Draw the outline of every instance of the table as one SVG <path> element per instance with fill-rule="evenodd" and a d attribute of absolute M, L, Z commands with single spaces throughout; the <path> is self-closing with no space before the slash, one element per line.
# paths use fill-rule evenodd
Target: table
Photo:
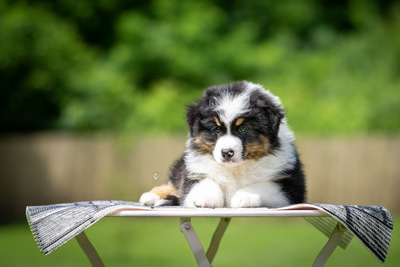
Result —
<path fill-rule="evenodd" d="M 187 211 L 183 209 L 176 210 L 172 209 L 159 211 L 144 211 L 120 210 L 108 216 L 114 217 L 175 217 L 179 218 L 180 226 L 180 230 L 184 235 L 191 249 L 199 267 L 210 267 L 219 247 L 220 241 L 232 218 L 237 217 L 243 218 L 260 217 L 329 217 L 326 213 L 318 209 L 308 208 L 310 209 L 278 210 L 268 210 L 264 209 L 260 210 L 234 209 L 212 210 L 191 210 Z M 215 231 L 206 253 L 199 239 L 191 222 L 191 217 L 219 217 L 220 221 Z M 314 263 L 315 267 L 324 265 L 339 243 L 343 234 L 347 229 L 338 221 L 337 226 L 328 241 L 319 254 Z M 79 244 L 89 259 L 93 266 L 104 266 L 101 259 L 83 231 L 76 238 Z"/>
<path fill-rule="evenodd" d="M 380 206 L 339 205 L 315 203 L 305 203 L 283 207 L 277 209 L 259 208 L 187 208 L 178 206 L 156 207 L 143 206 L 138 202 L 111 201 L 98 201 L 80 202 L 38 206 L 28 206 L 26 210 L 27 219 L 34 237 L 41 251 L 47 255 L 75 237 L 93 266 L 104 266 L 99 256 L 87 237 L 84 231 L 99 220 L 106 216 L 121 217 L 174 217 L 179 219 L 179 228 L 184 235 L 192 251 L 198 266 L 210 266 L 217 252 L 222 237 L 232 218 L 243 217 L 249 218 L 254 217 L 303 217 L 330 238 L 316 258 L 313 266 L 323 266 L 338 245 L 345 248 L 351 240 L 355 236 L 370 253 L 383 263 L 386 258 L 393 230 L 393 222 L 390 212 Z M 207 252 L 203 248 L 191 222 L 192 217 L 216 217 L 221 219 L 215 231 Z"/>

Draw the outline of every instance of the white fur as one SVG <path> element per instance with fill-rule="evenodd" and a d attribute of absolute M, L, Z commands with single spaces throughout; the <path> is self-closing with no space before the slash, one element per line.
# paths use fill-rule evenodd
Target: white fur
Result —
<path fill-rule="evenodd" d="M 140 203 L 145 206 L 151 206 L 155 205 L 156 202 L 160 201 L 160 197 L 155 194 L 150 192 L 143 193 L 139 200 Z"/>
<path fill-rule="evenodd" d="M 247 187 L 238 190 L 232 198 L 230 206 L 233 208 L 257 207 L 261 206 L 274 207 L 289 205 L 290 203 L 282 192 L 277 184 L 273 182 L 264 182 L 262 183 L 257 183 Z"/>
<path fill-rule="evenodd" d="M 219 185 L 215 181 L 206 178 L 198 183 L 191 189 L 184 202 L 184 206 L 189 207 L 196 207 L 209 208 L 224 207 L 224 196 L 222 191 Z"/>
<path fill-rule="evenodd" d="M 234 97 L 228 93 L 224 94 L 221 98 L 216 99 L 217 106 L 216 107 L 216 111 L 217 111 L 222 123 L 224 123 L 228 129 L 232 121 L 240 115 L 248 111 L 249 105 L 249 99 L 250 95 L 254 88 L 248 89 L 250 90 L 245 90 L 244 93 Z"/>
<path fill-rule="evenodd" d="M 224 160 L 222 156 L 222 150 L 225 149 L 231 149 L 234 151 L 234 155 L 229 162 L 225 162 L 225 164 L 232 166 L 242 162 L 243 161 L 242 156 L 243 148 L 241 140 L 238 137 L 230 135 L 225 135 L 218 139 L 218 140 L 215 146 L 213 154 L 214 158 L 217 163 L 222 164 L 224 163 Z"/>

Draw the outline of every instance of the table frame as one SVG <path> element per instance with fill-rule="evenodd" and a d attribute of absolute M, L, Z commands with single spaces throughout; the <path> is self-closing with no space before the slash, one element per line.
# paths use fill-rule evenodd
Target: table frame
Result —
<path fill-rule="evenodd" d="M 218 250 L 220 242 L 227 228 L 232 217 L 310 217 L 329 216 L 321 210 L 309 208 L 311 209 L 275 210 L 243 210 L 242 212 L 232 211 L 228 209 L 215 211 L 211 209 L 209 210 L 190 211 L 180 210 L 163 211 L 151 210 L 124 210 L 118 211 L 108 216 L 119 217 L 178 217 L 180 220 L 180 230 L 184 235 L 191 249 L 199 267 L 211 267 L 211 264 Z M 206 253 L 197 235 L 191 222 L 191 217 L 219 217 L 220 221 L 215 231 Z M 326 262 L 333 252 L 339 243 L 344 233 L 347 229 L 339 222 L 338 222 L 326 245 L 324 246 L 314 262 L 313 267 L 317 267 L 324 266 Z M 80 234 L 75 237 L 79 244 L 91 263 L 93 267 L 104 267 L 103 262 L 83 230 Z"/>

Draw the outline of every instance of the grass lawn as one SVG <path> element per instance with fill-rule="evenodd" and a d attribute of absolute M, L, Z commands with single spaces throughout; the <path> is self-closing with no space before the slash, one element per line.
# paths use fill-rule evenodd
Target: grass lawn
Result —
<path fill-rule="evenodd" d="M 320 250 L 329 239 L 302 218 L 269 218 L 245 219 L 233 218 L 221 242 L 220 248 L 213 262 L 213 266 L 311 266 Z M 106 266 L 197 266 L 195 260 L 183 234 L 179 230 L 179 218 L 104 218 L 90 228 L 85 232 L 94 245 Z M 18 223 L 0 226 L 0 266 L 43 266 L 91 266 L 75 239 L 70 241 L 46 257 L 39 252 L 27 223 Z M 382 266 L 379 261 L 375 258 L 354 238 L 346 250 L 337 248 L 325 266 Z M 213 218 L 192 219 L 192 223 L 203 245 L 207 248 L 219 219 Z M 400 224 L 400 216 L 394 216 L 395 227 L 388 256 L 384 266 L 400 266 L 400 234 L 396 226 Z"/>

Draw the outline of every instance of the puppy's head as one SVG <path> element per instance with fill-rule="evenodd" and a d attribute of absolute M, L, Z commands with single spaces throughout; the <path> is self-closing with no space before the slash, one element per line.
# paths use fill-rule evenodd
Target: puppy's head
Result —
<path fill-rule="evenodd" d="M 229 166 L 234 166 L 248 160 L 256 160 L 267 155 L 279 147 L 278 133 L 281 121 L 284 116 L 284 111 L 281 105 L 280 99 L 264 89 L 259 85 L 247 82 L 238 82 L 225 85 L 211 87 L 206 90 L 196 104 L 188 106 L 187 119 L 190 132 L 190 148 L 201 154 L 208 154 L 212 155 L 217 163 Z"/>

